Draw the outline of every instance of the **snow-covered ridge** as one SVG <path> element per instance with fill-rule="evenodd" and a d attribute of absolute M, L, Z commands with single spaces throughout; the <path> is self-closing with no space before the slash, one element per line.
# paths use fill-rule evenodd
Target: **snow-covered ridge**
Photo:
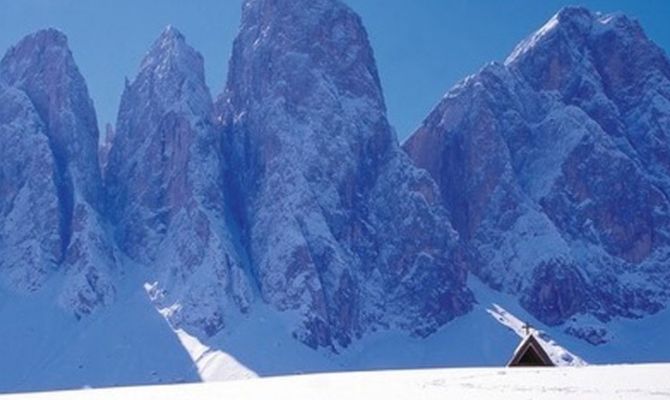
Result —
<path fill-rule="evenodd" d="M 140 67 L 140 71 L 150 70 L 158 79 L 165 78 L 165 75 L 175 69 L 185 73 L 197 74 L 198 76 L 203 74 L 203 57 L 196 51 L 186 43 L 186 37 L 175 27 L 170 25 L 165 28 L 142 61 Z"/>
<path fill-rule="evenodd" d="M 518 45 L 517 46 L 508 57 L 504 63 L 507 64 L 514 62 L 517 58 L 521 56 L 535 46 L 542 38 L 548 34 L 557 27 L 559 22 L 559 17 L 557 13 L 543 26 L 537 31 Z"/>
<path fill-rule="evenodd" d="M 562 33 L 568 35 L 603 34 L 610 30 L 632 25 L 638 23 L 630 19 L 624 14 L 619 12 L 604 14 L 590 11 L 586 8 L 582 7 L 569 6 L 562 9 L 548 20 L 543 26 L 527 38 L 517 45 L 510 55 L 506 59 L 504 64 L 508 65 L 512 64 L 527 53 L 540 45 L 543 40 L 551 40 L 551 35 L 559 35 L 562 28 L 566 31 Z"/>

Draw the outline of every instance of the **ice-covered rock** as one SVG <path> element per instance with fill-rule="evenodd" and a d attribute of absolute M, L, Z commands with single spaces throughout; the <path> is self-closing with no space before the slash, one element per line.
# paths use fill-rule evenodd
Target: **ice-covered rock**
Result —
<path fill-rule="evenodd" d="M 427 169 L 439 185 L 455 226 L 468 246 L 472 270 L 494 288 L 519 295 L 523 305 L 546 324 L 559 324 L 578 313 L 594 314 L 603 321 L 615 316 L 633 317 L 655 312 L 665 305 L 669 286 L 667 263 L 670 252 L 668 229 L 670 205 L 667 195 L 670 181 L 667 137 L 670 133 L 670 68 L 666 55 L 646 37 L 638 24 L 622 15 L 600 15 L 578 7 L 567 7 L 516 48 L 504 64 L 494 63 L 454 87 L 403 146 L 418 166 Z"/>

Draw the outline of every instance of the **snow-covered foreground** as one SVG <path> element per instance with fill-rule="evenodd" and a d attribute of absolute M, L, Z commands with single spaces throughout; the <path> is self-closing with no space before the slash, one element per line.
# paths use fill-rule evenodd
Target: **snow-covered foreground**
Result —
<path fill-rule="evenodd" d="M 119 293 L 120 300 L 106 312 L 78 322 L 65 316 L 44 298 L 0 298 L 0 319 L 14 322 L 0 327 L 0 393 L 9 393 L 80 388 L 174 383 L 227 381 L 247 378 L 314 373 L 459 367 L 500 367 L 505 365 L 521 340 L 523 321 L 542 331 L 538 336 L 556 363 L 563 365 L 639 363 L 665 363 L 670 357 L 667 335 L 670 319 L 669 311 L 641 320 L 613 321 L 608 327 L 612 333 L 613 342 L 596 347 L 553 328 L 545 326 L 527 314 L 512 297 L 495 292 L 473 279 L 469 283 L 480 302 L 470 314 L 452 321 L 428 338 L 417 338 L 398 331 L 381 331 L 369 334 L 337 354 L 325 350 L 315 351 L 294 340 L 290 333 L 291 321 L 286 322 L 285 315 L 257 304 L 252 312 L 231 323 L 234 328 L 204 342 L 181 330 L 174 330 L 151 304 L 144 291 L 140 291 L 129 281 Z"/>
<path fill-rule="evenodd" d="M 552 368 L 496 368 L 440 369 L 337 373 L 271 378 L 264 378 L 229 382 L 136 387 L 0 396 L 1 400 L 73 400 L 94 398 L 99 400 L 186 399 L 292 399 L 512 399 L 516 400 L 529 399 L 657 399 L 670 398 L 670 364 L 648 364 Z"/>

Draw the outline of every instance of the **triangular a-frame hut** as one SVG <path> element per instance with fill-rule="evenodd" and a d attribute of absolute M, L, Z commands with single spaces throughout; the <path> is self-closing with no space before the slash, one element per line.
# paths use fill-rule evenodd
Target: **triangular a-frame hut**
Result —
<path fill-rule="evenodd" d="M 509 367 L 531 367 L 556 366 L 535 336 L 531 333 L 529 333 L 517 348 L 512 358 L 507 365 Z"/>

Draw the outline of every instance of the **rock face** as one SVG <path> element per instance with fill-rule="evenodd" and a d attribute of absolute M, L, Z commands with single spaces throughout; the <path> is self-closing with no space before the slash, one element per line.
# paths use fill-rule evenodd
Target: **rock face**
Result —
<path fill-rule="evenodd" d="M 614 316 L 634 317 L 658 311 L 667 300 L 669 276 L 666 262 L 670 256 L 668 217 L 670 106 L 670 64 L 665 54 L 647 38 L 638 24 L 622 15 L 600 15 L 575 7 L 563 9 L 543 27 L 516 48 L 504 64 L 493 63 L 453 88 L 403 146 L 417 165 L 427 170 L 438 184 L 454 224 L 468 248 L 472 271 L 494 288 L 519 295 L 523 305 L 546 324 L 560 324 L 577 314 L 592 314 L 604 321 Z"/>
<path fill-rule="evenodd" d="M 0 251 L 3 255 L 0 264 L 2 276 L 12 289 L 22 292 L 39 290 L 55 271 L 65 277 L 60 290 L 59 302 L 78 316 L 91 313 L 97 306 L 111 302 L 115 291 L 110 275 L 114 269 L 115 257 L 106 235 L 99 209 L 103 195 L 97 157 L 98 132 L 95 112 L 84 81 L 75 64 L 64 35 L 54 30 L 43 30 L 27 37 L 7 52 L 0 64 L 0 151 L 2 158 L 0 181 Z"/>
<path fill-rule="evenodd" d="M 49 272 L 56 269 L 62 257 L 59 204 L 56 185 L 53 179 L 55 163 L 46 134 L 44 124 L 37 114 L 31 102 L 24 93 L 16 89 L 3 86 L 0 82 L 0 139 L 2 143 L 0 154 L 3 160 L 0 178 L 0 185 L 2 196 L 2 235 L 0 243 L 3 256 L 1 262 L 3 272 L 12 286 L 31 291 L 39 289 Z M 31 236 L 40 231 L 40 239 Z"/>
<path fill-rule="evenodd" d="M 246 259 L 237 242 L 235 223 L 227 220 L 227 199 L 223 192 L 223 161 L 220 155 L 220 137 L 212 124 L 212 101 L 204 79 L 203 59 L 200 54 L 187 45 L 182 34 L 172 27 L 168 27 L 154 44 L 142 62 L 138 76 L 124 91 L 106 173 L 109 201 L 120 247 L 135 260 L 151 267 L 150 276 L 157 282 L 149 290 L 156 304 L 162 307 L 175 325 L 185 325 L 208 335 L 218 332 L 224 325 L 224 316 L 232 310 L 247 310 L 251 294 L 246 272 Z"/>
<path fill-rule="evenodd" d="M 218 113 L 224 134 L 223 150 L 228 161 L 226 181 L 228 192 L 234 194 L 235 211 L 263 299 L 280 310 L 295 310 L 301 325 L 295 335 L 311 346 L 347 345 L 354 338 L 375 327 L 399 327 L 424 336 L 451 319 L 468 311 L 473 300 L 464 285 L 466 273 L 455 247 L 457 239 L 441 202 L 437 187 L 427 173 L 415 168 L 400 148 L 389 124 L 373 54 L 359 17 L 339 1 L 245 0 L 241 29 L 235 41 L 226 90 L 217 102 Z"/>

